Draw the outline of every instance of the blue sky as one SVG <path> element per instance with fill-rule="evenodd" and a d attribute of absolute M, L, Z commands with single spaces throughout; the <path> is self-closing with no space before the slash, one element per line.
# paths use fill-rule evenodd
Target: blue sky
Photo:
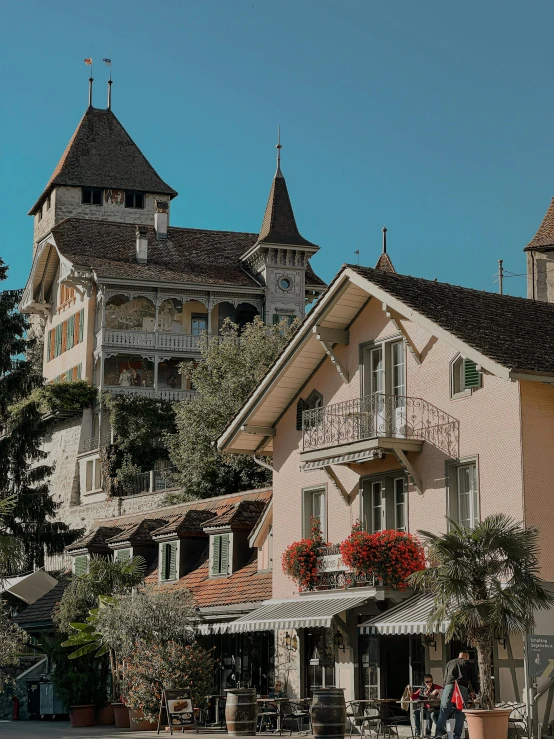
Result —
<path fill-rule="evenodd" d="M 525 270 L 522 248 L 534 234 L 554 193 L 554 72 L 551 37 L 554 9 L 551 0 L 493 0 L 456 3 L 439 0 L 202 0 L 117 0 L 88 2 L 20 0 L 0 7 L 0 79 L 3 95 L 0 125 L 3 218 L 0 256 L 11 265 L 10 286 L 24 285 L 31 262 L 32 220 L 26 213 L 44 186 L 86 107 L 88 70 L 82 60 L 92 54 L 94 61 L 94 105 L 105 107 L 107 70 L 99 61 L 113 52 L 113 110 L 160 174 L 180 193 L 172 208 L 172 225 L 258 231 L 274 170 L 276 127 L 282 125 L 282 164 L 302 235 L 322 246 L 313 266 L 327 280 L 360 249 L 360 263 L 374 266 L 380 250 L 382 225 L 387 224 L 389 251 L 397 271 L 494 291 L 498 258 L 515 274 Z M 524 278 L 507 280 L 507 292 L 524 295 Z"/>

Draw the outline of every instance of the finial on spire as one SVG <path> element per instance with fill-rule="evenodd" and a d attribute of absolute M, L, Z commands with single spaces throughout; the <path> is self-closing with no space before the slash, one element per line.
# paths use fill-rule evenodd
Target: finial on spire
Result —
<path fill-rule="evenodd" d="M 92 75 L 89 79 L 89 97 L 88 104 L 90 108 L 92 105 L 92 94 L 93 78 Z"/>
<path fill-rule="evenodd" d="M 386 254 L 387 252 L 387 247 L 386 238 L 387 230 L 388 230 L 386 226 L 383 226 L 382 230 L 383 234 L 382 254 Z"/>
<path fill-rule="evenodd" d="M 277 167 L 276 176 L 282 177 L 281 168 L 280 170 L 281 156 L 281 150 L 282 146 L 280 142 L 280 126 L 278 126 L 278 141 L 276 146 L 277 152 Z"/>
<path fill-rule="evenodd" d="M 108 90 L 107 109 L 110 110 L 111 108 L 111 101 L 112 87 L 113 81 L 112 83 L 111 77 L 108 82 Z"/>

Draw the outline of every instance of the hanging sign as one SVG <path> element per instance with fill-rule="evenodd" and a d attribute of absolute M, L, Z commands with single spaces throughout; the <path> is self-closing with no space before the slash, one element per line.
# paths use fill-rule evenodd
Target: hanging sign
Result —
<path fill-rule="evenodd" d="M 159 735 L 161 726 L 162 714 L 164 707 L 166 712 L 170 733 L 173 734 L 173 728 L 196 727 L 196 733 L 198 733 L 198 729 L 193 708 L 192 696 L 190 689 L 178 689 L 164 690 L 161 698 L 157 732 Z"/>
<path fill-rule="evenodd" d="M 548 678 L 554 678 L 554 635 L 527 635 L 527 644 L 526 657 L 529 676 L 532 678 L 537 678 L 541 677 Z"/>

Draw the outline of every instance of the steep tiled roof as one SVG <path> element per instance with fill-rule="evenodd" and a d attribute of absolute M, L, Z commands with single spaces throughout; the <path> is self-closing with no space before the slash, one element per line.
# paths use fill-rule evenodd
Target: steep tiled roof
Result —
<path fill-rule="evenodd" d="M 389 256 L 386 252 L 382 252 L 375 267 L 375 269 L 391 273 L 396 273 L 396 271 Z"/>
<path fill-rule="evenodd" d="M 241 501 L 240 503 L 230 506 L 215 517 L 205 523 L 204 528 L 217 528 L 225 526 L 235 528 L 252 529 L 256 524 L 265 508 L 265 503 L 262 501 Z"/>
<path fill-rule="evenodd" d="M 172 516 L 170 520 L 165 524 L 151 533 L 155 537 L 171 534 L 194 533 L 202 533 L 205 522 L 213 518 L 213 512 L 206 510 L 189 510 L 182 515 L 176 516 Z"/>
<path fill-rule="evenodd" d="M 257 553 L 253 554 L 249 561 L 241 568 L 228 577 L 220 578 L 209 578 L 209 572 L 208 549 L 206 548 L 197 566 L 194 570 L 171 585 L 163 585 L 164 588 L 186 588 L 191 592 L 195 601 L 199 607 L 210 607 L 250 603 L 270 599 L 272 594 L 272 574 L 267 572 L 259 573 L 257 567 Z M 158 580 L 157 568 L 146 578 L 149 583 L 156 584 Z"/>
<path fill-rule="evenodd" d="M 32 604 L 26 608 L 14 617 L 15 622 L 25 628 L 37 627 L 40 625 L 50 625 L 52 622 L 52 614 L 55 607 L 60 601 L 70 581 L 68 578 L 62 578 L 58 582 L 52 589 Z"/>
<path fill-rule="evenodd" d="M 161 179 L 123 127 L 111 110 L 88 107 L 41 196 L 30 211 L 31 215 L 53 185 L 84 186 L 130 190 L 135 190 L 174 197 L 178 193 Z"/>
<path fill-rule="evenodd" d="M 130 523 L 122 527 L 120 531 L 115 535 L 107 539 L 106 543 L 111 544 L 115 544 L 126 541 L 130 541 L 132 545 L 144 542 L 152 542 L 152 537 L 151 535 L 154 530 L 159 528 L 167 523 L 167 519 L 155 518 L 157 519 L 145 519 L 139 522 Z"/>
<path fill-rule="evenodd" d="M 315 247 L 315 245 L 302 237 L 298 230 L 286 183 L 279 167 L 272 183 L 268 200 L 258 240 L 261 243 L 266 243 Z"/>
<path fill-rule="evenodd" d="M 525 248 L 524 250 L 528 250 L 546 248 L 554 248 L 554 198 L 553 198 L 538 230 L 533 238 Z"/>
<path fill-rule="evenodd" d="M 71 552 L 83 549 L 87 549 L 92 552 L 109 552 L 110 550 L 107 544 L 108 540 L 115 538 L 121 531 L 121 527 L 103 525 L 93 530 L 66 547 L 66 551 Z"/>
<path fill-rule="evenodd" d="M 554 304 L 476 290 L 404 275 L 394 274 L 355 265 L 345 265 L 407 305 L 482 354 L 503 366 L 518 372 L 554 373 L 554 334 L 551 329 L 554 324 Z"/>

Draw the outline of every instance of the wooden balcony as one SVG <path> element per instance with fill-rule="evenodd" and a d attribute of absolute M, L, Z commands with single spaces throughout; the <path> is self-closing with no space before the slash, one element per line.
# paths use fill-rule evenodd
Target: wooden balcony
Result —
<path fill-rule="evenodd" d="M 155 398 L 171 401 L 180 401 L 189 399 L 195 396 L 197 391 L 193 390 L 179 389 L 143 387 L 137 387 L 105 386 L 103 389 L 108 392 L 115 394 L 130 395 L 137 395 L 142 397 Z"/>
<path fill-rule="evenodd" d="M 141 351 L 145 349 L 186 354 L 200 354 L 200 335 L 179 334 L 160 332 L 151 332 L 136 330 L 120 330 L 104 328 L 97 332 L 95 349 L 101 348 L 113 348 L 125 350 Z"/>

